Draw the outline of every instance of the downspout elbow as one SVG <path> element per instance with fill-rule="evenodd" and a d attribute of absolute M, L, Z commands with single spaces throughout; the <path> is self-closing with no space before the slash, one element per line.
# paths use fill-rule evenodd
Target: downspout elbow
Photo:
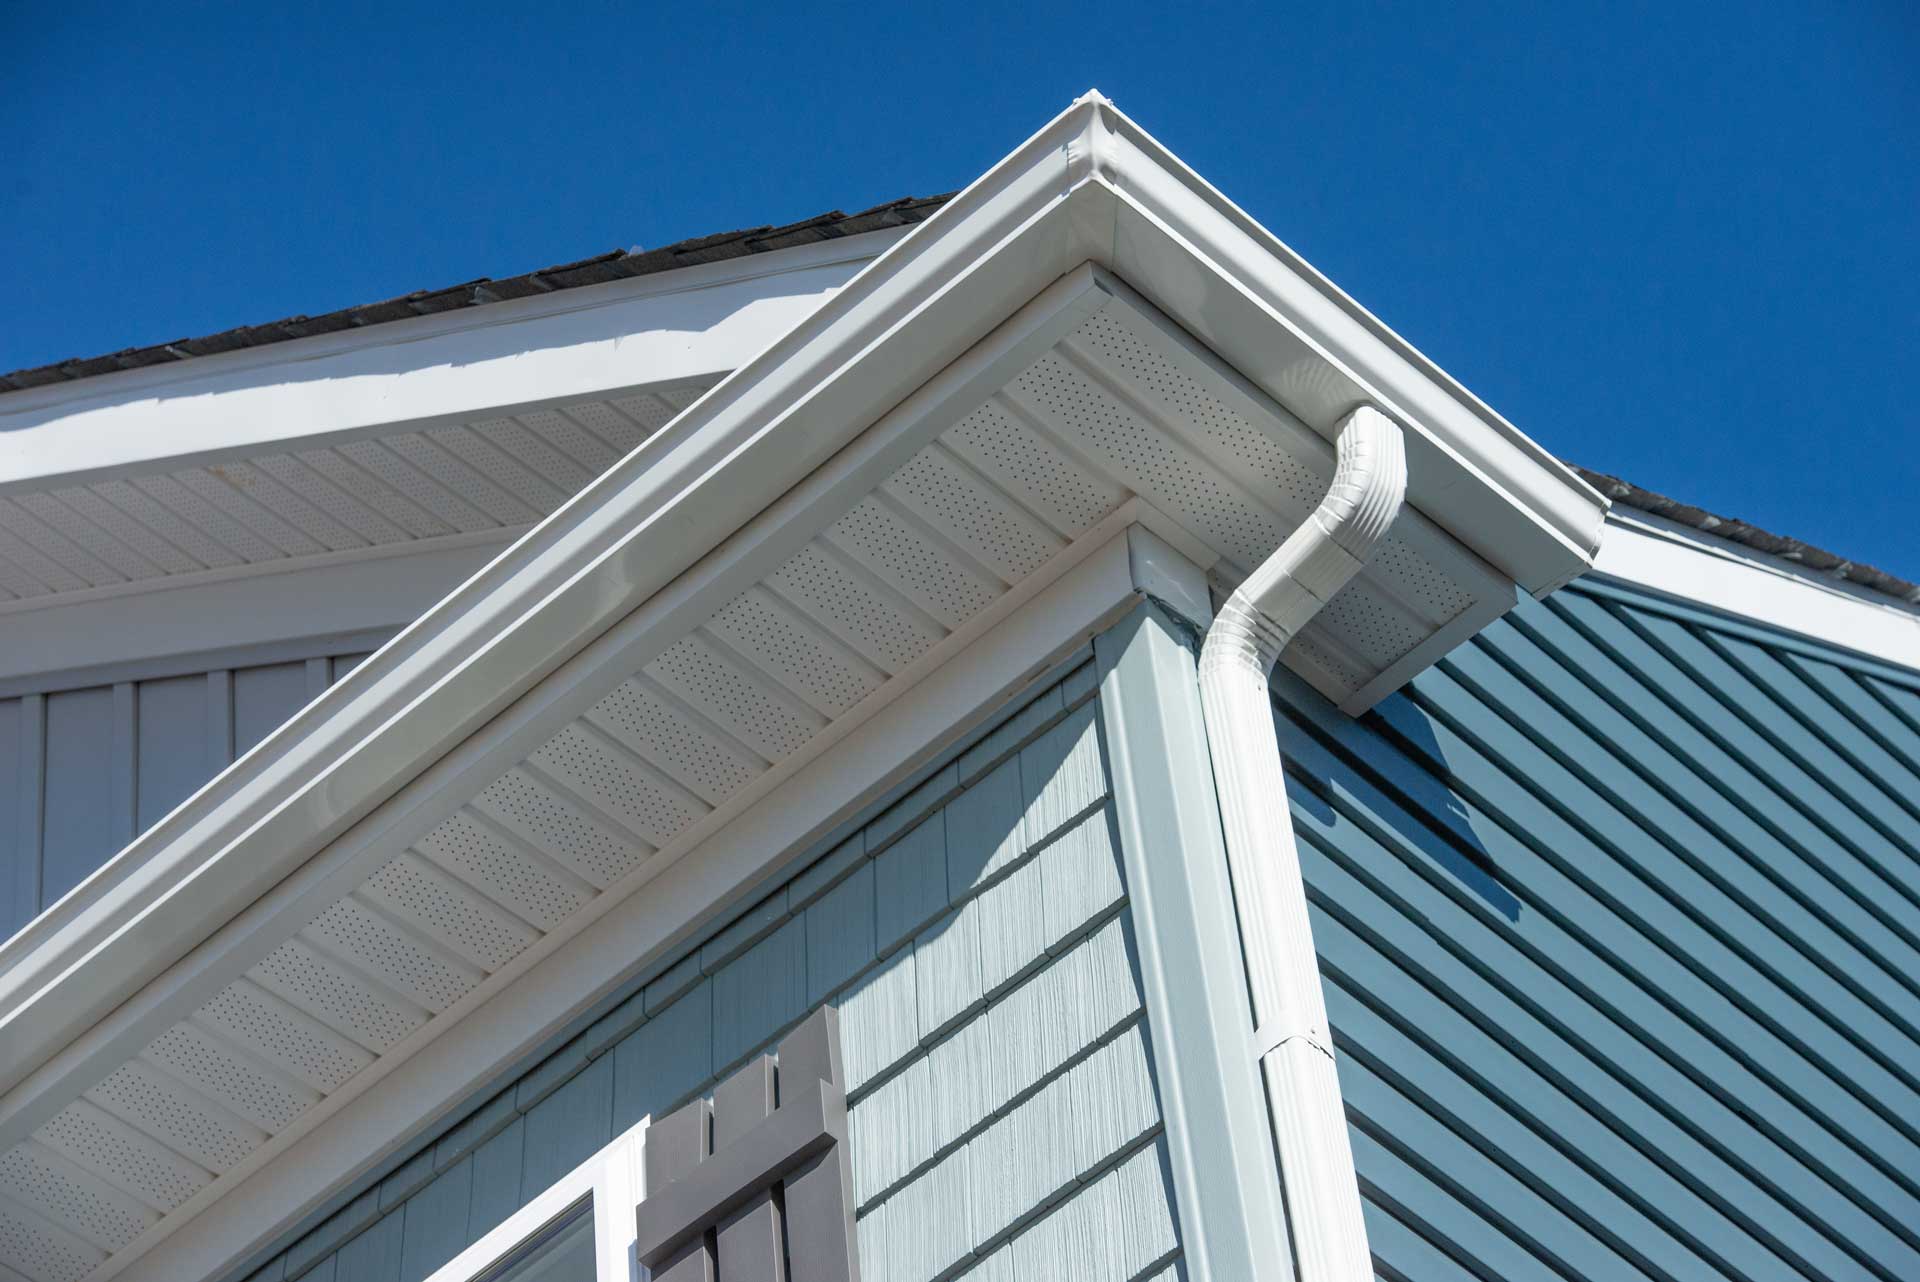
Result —
<path fill-rule="evenodd" d="M 1338 437 L 1335 475 L 1323 500 L 1303 524 L 1239 586 L 1219 612 L 1203 647 L 1202 662 L 1256 664 L 1263 682 L 1285 646 L 1365 564 L 1405 504 L 1406 470 L 1403 438 L 1399 427 L 1372 407 L 1360 407 L 1345 419 Z"/>

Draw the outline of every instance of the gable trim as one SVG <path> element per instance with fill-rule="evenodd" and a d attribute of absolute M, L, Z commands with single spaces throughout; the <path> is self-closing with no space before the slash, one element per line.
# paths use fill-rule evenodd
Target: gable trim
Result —
<path fill-rule="evenodd" d="M 1058 281 L 1024 305 L 964 300 L 1009 318 L 985 336 L 965 327 L 935 355 L 941 371 L 919 388 L 907 362 L 842 357 L 846 343 L 867 358 L 912 339 L 934 306 L 953 308 L 968 289 L 1003 297 L 1023 278 L 1004 257 L 958 273 L 889 255 L 870 270 L 884 277 L 851 308 L 844 293 L 823 309 L 826 335 L 789 335 L 658 433 L 264 742 L 244 770 L 230 771 L 167 817 L 0 948 L 0 1130 L 9 1129 L 22 1076 L 78 1036 L 96 1048 L 106 1039 L 96 1023 L 210 932 L 293 872 L 310 882 L 323 875 L 307 861 L 436 762 L 436 782 L 503 758 L 501 711 L 521 734 L 553 729 L 583 708 L 578 690 L 587 673 L 617 655 L 638 667 L 651 637 L 680 612 L 715 608 L 776 558 L 797 529 L 811 533 L 837 515 L 831 496 L 869 488 L 941 427 L 1044 348 L 1104 298 L 1086 269 Z M 493 743 L 480 749 L 466 742 L 485 725 Z M 1042 192 L 1015 192 L 1015 216 Z M 370 834 L 358 830 L 348 844 L 364 850 Z M 86 983 L 60 982 L 85 964 Z"/>

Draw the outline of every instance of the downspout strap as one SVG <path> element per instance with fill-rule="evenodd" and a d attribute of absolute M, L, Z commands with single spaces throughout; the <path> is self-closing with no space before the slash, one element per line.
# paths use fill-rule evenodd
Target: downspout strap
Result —
<path fill-rule="evenodd" d="M 1301 1030 L 1287 1031 L 1271 1025 L 1263 1025 L 1254 1029 L 1253 1040 L 1256 1059 L 1263 1060 L 1289 1042 L 1297 1040 L 1306 1042 L 1331 1060 L 1335 1058 L 1329 1039 L 1316 1030 Z"/>

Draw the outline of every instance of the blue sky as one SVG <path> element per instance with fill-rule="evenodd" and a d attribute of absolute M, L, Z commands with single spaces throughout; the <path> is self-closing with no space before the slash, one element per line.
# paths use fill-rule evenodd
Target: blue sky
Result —
<path fill-rule="evenodd" d="M 0 3 L 0 369 L 106 352 L 585 256 L 964 185 L 1085 88 L 1096 85 L 1210 180 L 1536 439 L 1563 456 L 1916 578 L 1920 474 L 1920 9 L 1907 0 L 1635 5 L 892 6 L 298 5 L 44 6 Z"/>

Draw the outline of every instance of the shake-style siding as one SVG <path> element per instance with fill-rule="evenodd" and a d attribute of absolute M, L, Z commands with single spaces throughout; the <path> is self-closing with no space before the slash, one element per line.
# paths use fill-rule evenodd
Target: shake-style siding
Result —
<path fill-rule="evenodd" d="M 863 1282 L 923 1282 L 963 1276 L 989 1282 L 1173 1280 L 1179 1258 L 1156 1086 L 1090 661 L 950 760 L 879 815 L 831 845 L 756 905 L 652 973 L 630 996 L 260 1270 L 255 1282 L 416 1282 L 644 1116 L 661 1117 L 763 1051 L 823 1000 L 840 1008 Z"/>
<path fill-rule="evenodd" d="M 1359 721 L 1348 720 L 1283 672 L 1276 680 L 1277 716 L 1373 1250 L 1387 1279 L 1920 1278 L 1920 679 L 1610 589 L 1577 587 L 1519 609 Z"/>
<path fill-rule="evenodd" d="M 216 667 L 0 697 L 0 934 L 10 934 L 60 897 L 367 656 L 363 653 L 331 653 L 315 642 L 310 658 Z"/>

